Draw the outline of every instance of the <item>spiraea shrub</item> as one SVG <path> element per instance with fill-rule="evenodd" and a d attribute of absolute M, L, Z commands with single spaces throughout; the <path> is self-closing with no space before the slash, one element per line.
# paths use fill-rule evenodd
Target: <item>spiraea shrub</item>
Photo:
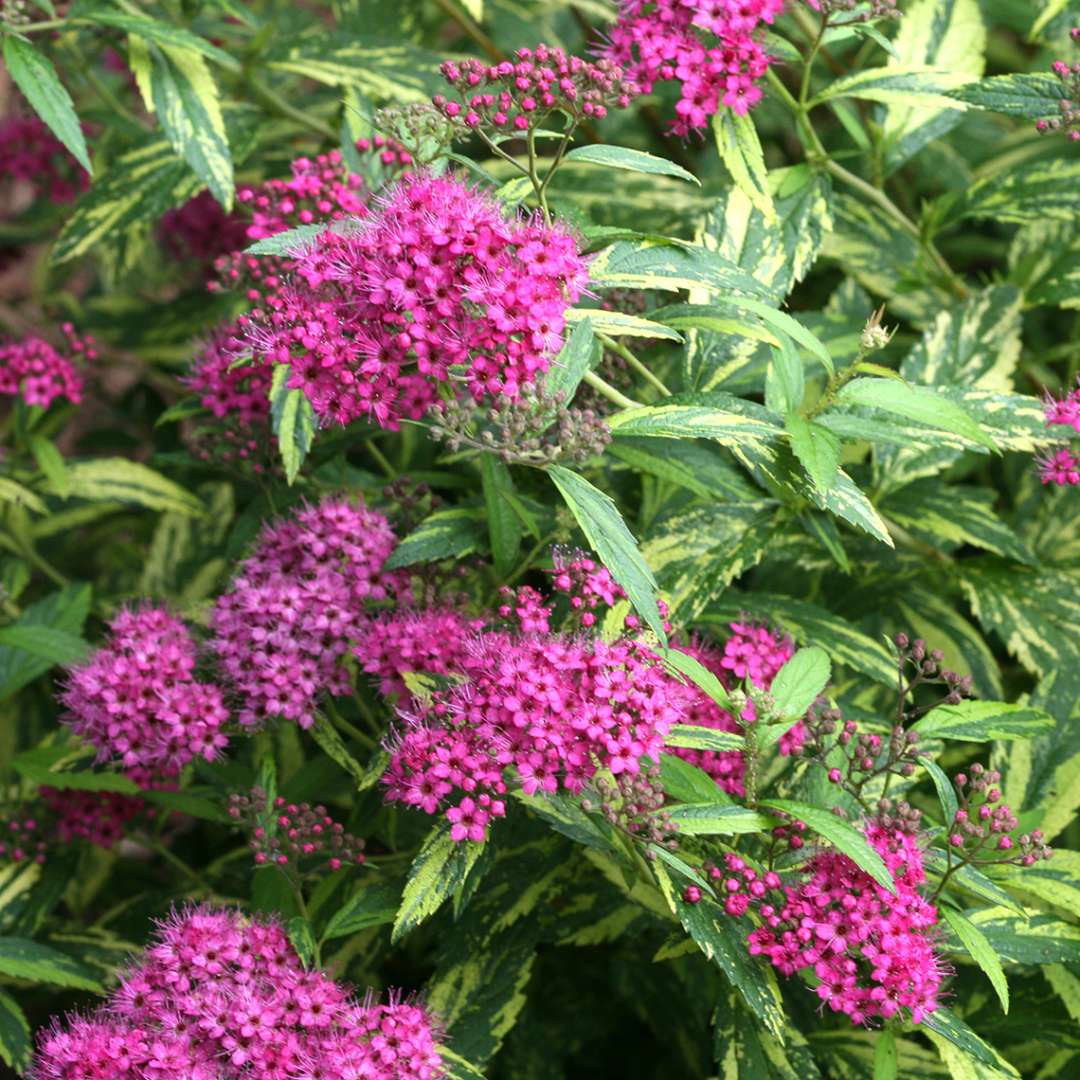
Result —
<path fill-rule="evenodd" d="M 1064 1080 L 1080 1075 L 1080 225 L 1080 1 L 1066 0 L 0 0 L 0 1076 L 45 1080 L 889 1080 Z"/>

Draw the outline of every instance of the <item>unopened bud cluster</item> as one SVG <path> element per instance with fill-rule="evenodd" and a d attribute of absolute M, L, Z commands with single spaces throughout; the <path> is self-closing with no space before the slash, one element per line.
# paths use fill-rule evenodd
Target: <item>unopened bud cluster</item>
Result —
<path fill-rule="evenodd" d="M 611 439 L 609 427 L 593 410 L 566 407 L 562 393 L 550 393 L 540 386 L 525 386 L 516 399 L 500 394 L 482 416 L 483 427 L 477 430 L 474 403 L 457 400 L 437 403 L 431 410 L 433 436 L 446 442 L 452 452 L 467 447 L 496 453 L 504 463 L 540 466 L 567 459 L 578 464 L 603 453 Z"/>
<path fill-rule="evenodd" d="M 622 67 L 607 59 L 591 62 L 568 54 L 562 49 L 539 44 L 535 49 L 519 49 L 511 58 L 490 66 L 472 57 L 461 62 L 447 61 L 441 67 L 442 74 L 459 95 L 460 100 L 449 100 L 443 95 L 436 96 L 432 103 L 445 117 L 470 129 L 482 128 L 523 132 L 534 128 L 553 111 L 562 111 L 578 122 L 584 118 L 603 119 L 611 108 L 626 108 L 638 92 L 637 85 L 625 79 Z"/>
<path fill-rule="evenodd" d="M 977 761 L 970 767 L 969 774 L 959 773 L 953 778 L 960 805 L 951 824 L 948 840 L 950 848 L 964 856 L 963 861 L 978 864 L 1011 864 L 1028 866 L 1052 857 L 1052 849 L 1045 843 L 1042 831 L 1038 829 L 1017 838 L 1012 835 L 1019 821 L 1009 806 L 1001 801 L 1002 795 L 999 786 L 1002 775 L 996 770 L 988 770 Z M 991 856 L 990 852 L 1009 853 L 1004 858 Z"/>
<path fill-rule="evenodd" d="M 972 695 L 973 681 L 970 675 L 963 676 L 943 667 L 944 653 L 939 649 L 929 649 L 922 639 L 910 640 L 908 634 L 898 633 L 894 639 L 898 654 L 901 684 L 905 698 L 921 685 L 940 685 L 946 688 L 946 695 L 941 701 L 920 709 L 902 709 L 905 718 L 913 719 L 939 704 L 953 705 Z"/>
<path fill-rule="evenodd" d="M 896 331 L 895 327 L 891 330 L 887 329 L 882 323 L 886 307 L 882 306 L 873 313 L 865 324 L 860 336 L 860 351 L 865 354 L 881 350 L 889 344 Z"/>
<path fill-rule="evenodd" d="M 381 108 L 374 113 L 374 123 L 381 130 L 387 132 L 390 138 L 375 136 L 374 145 L 381 147 L 379 155 L 384 164 L 406 166 L 414 163 L 426 165 L 443 155 L 455 137 L 455 125 L 430 103 L 411 103 Z"/>
<path fill-rule="evenodd" d="M 588 812 L 598 810 L 612 826 L 646 843 L 645 857 L 651 860 L 656 857 L 652 845 L 672 851 L 678 849 L 678 824 L 671 820 L 670 812 L 664 809 L 665 795 L 659 766 L 652 766 L 635 773 L 623 772 L 609 776 L 598 774 L 594 781 L 599 803 L 587 798 L 582 800 L 582 807 Z"/>
<path fill-rule="evenodd" d="M 275 798 L 271 812 L 265 791 L 255 787 L 248 795 L 234 794 L 230 796 L 228 814 L 232 819 L 252 828 L 251 848 L 257 865 L 295 866 L 305 870 L 317 859 L 333 871 L 349 865 L 363 865 L 365 841 L 345 831 L 343 826 L 331 818 L 325 806 L 289 803 L 282 797 Z"/>
<path fill-rule="evenodd" d="M 851 13 L 851 17 L 836 21 L 836 26 L 870 21 L 885 18 L 900 18 L 902 14 L 898 7 L 898 0 L 870 0 L 869 6 L 863 7 L 863 0 L 806 0 L 811 7 L 827 16 L 839 13 Z"/>

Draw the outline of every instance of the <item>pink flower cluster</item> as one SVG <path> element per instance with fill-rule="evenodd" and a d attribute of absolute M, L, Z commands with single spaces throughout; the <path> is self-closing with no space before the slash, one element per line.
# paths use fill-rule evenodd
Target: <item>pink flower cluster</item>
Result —
<path fill-rule="evenodd" d="M 622 69 L 608 58 L 593 63 L 568 54 L 562 49 L 541 44 L 532 49 L 520 49 L 509 59 L 489 65 L 472 58 L 460 62 L 446 61 L 440 71 L 462 100 L 449 101 L 440 94 L 432 102 L 448 119 L 459 121 L 467 128 L 526 131 L 537 126 L 553 111 L 563 111 L 575 119 L 603 119 L 611 107 L 626 108 L 638 91 L 635 84 L 624 79 Z"/>
<path fill-rule="evenodd" d="M 732 689 L 735 683 L 746 680 L 759 689 L 768 690 L 778 672 L 794 653 L 793 640 L 763 625 L 748 622 L 730 623 L 731 635 L 725 642 L 722 651 L 696 640 L 680 647 L 718 677 L 725 688 Z M 744 795 L 745 762 L 740 751 L 716 751 L 677 747 L 669 751 L 708 772 L 727 793 Z M 741 734 L 744 722 L 752 722 L 756 717 L 754 702 L 747 702 L 739 721 L 691 684 L 682 688 L 686 699 L 686 723 Z M 781 737 L 779 747 L 781 754 L 797 753 L 805 737 L 801 720 Z"/>
<path fill-rule="evenodd" d="M 90 177 L 74 160 L 63 145 L 39 118 L 12 115 L 0 120 L 0 175 L 6 180 L 24 181 L 32 187 L 35 195 L 44 195 L 53 203 L 69 203 L 89 187 Z"/>
<path fill-rule="evenodd" d="M 40 823 L 35 816 L 18 812 L 11 816 L 0 820 L 0 864 L 4 861 L 19 863 L 30 860 L 44 865 L 47 855 L 47 842 L 43 839 Z"/>
<path fill-rule="evenodd" d="M 290 386 L 304 390 L 320 419 L 343 423 L 364 418 L 393 429 L 404 418 L 418 419 L 438 398 L 438 387 L 460 365 L 473 397 L 502 394 L 513 397 L 547 368 L 562 344 L 566 309 L 581 296 L 588 275 L 572 233 L 534 218 L 505 219 L 497 201 L 456 179 L 423 175 L 406 178 L 390 189 L 350 231 L 325 231 L 295 260 L 294 283 L 273 296 L 245 322 L 256 352 L 270 361 L 291 364 Z"/>
<path fill-rule="evenodd" d="M 748 934 L 750 953 L 764 956 L 785 977 L 808 971 L 819 981 L 814 992 L 832 1011 L 846 1013 L 856 1025 L 895 1016 L 901 1009 L 907 1009 L 916 1024 L 937 1008 L 944 968 L 935 946 L 934 927 L 939 919 L 936 907 L 921 896 L 918 888 L 925 880 L 921 849 L 914 833 L 872 822 L 865 828 L 867 839 L 883 859 L 895 882 L 895 896 L 876 882 L 845 855 L 832 850 L 816 853 L 806 865 L 803 883 L 781 889 L 778 875 L 771 872 L 761 878 L 737 856 L 729 853 L 723 889 L 729 899 L 741 898 L 734 911 L 739 915 L 753 902 L 758 904 L 763 925 Z M 775 903 L 759 903 L 770 891 L 783 897 Z"/>
<path fill-rule="evenodd" d="M 398 579 L 382 569 L 397 541 L 385 516 L 342 498 L 329 498 L 300 512 L 294 519 L 264 526 L 253 553 L 243 564 L 229 591 L 218 599 L 211 618 L 212 646 L 223 672 L 241 700 L 237 718 L 246 727 L 257 727 L 278 716 L 291 720 L 306 728 L 314 724 L 316 699 L 323 692 L 338 696 L 350 693 L 349 675 L 342 663 L 365 622 L 365 605 L 389 599 L 398 587 Z"/>
<path fill-rule="evenodd" d="M 145 812 L 146 801 L 137 796 L 116 793 L 66 790 L 42 787 L 39 792 L 47 808 L 54 816 L 54 827 L 59 840 L 66 845 L 83 839 L 102 849 L 110 849 L 122 839 L 127 825 Z"/>
<path fill-rule="evenodd" d="M 229 717 L 219 687 L 195 679 L 197 647 L 184 624 L 163 609 L 149 607 L 134 611 L 123 611 L 111 621 L 109 640 L 86 663 L 73 669 L 61 698 L 73 730 L 97 748 L 99 761 L 118 760 L 126 769 L 139 768 L 170 777 L 197 756 L 211 761 L 229 741 L 222 730 Z"/>
<path fill-rule="evenodd" d="M 678 80 L 682 86 L 672 131 L 682 136 L 705 127 L 710 117 L 724 105 L 743 115 L 763 97 L 758 81 L 765 73 L 771 60 L 761 41 L 763 25 L 772 23 L 783 7 L 784 0 L 622 0 L 618 19 L 603 54 L 620 65 L 645 94 L 659 81 Z"/>
<path fill-rule="evenodd" d="M 517 634 L 494 630 L 471 639 L 460 675 L 464 680 L 436 697 L 433 707 L 413 713 L 391 748 L 392 758 L 385 778 L 389 798 L 434 814 L 455 800 L 445 811 L 454 840 L 483 841 L 491 820 L 504 815 L 510 768 L 515 771 L 524 793 L 579 792 L 600 768 L 616 774 L 639 772 L 644 755 L 656 762 L 667 731 L 683 718 L 670 693 L 671 681 L 654 655 L 640 643 L 628 640 L 608 642 L 541 633 Z"/>
<path fill-rule="evenodd" d="M 1041 480 L 1043 484 L 1054 484 L 1060 486 L 1074 486 L 1080 483 L 1080 458 L 1070 448 L 1059 448 L 1038 459 Z M 1080 436 L 1080 384 L 1071 391 L 1058 399 L 1047 393 L 1045 400 L 1045 418 L 1048 427 L 1070 428 Z"/>
<path fill-rule="evenodd" d="M 161 924 L 142 961 L 125 975 L 104 1008 L 86 1018 L 76 1017 L 43 1033 L 29 1075 L 32 1080 L 249 1080 L 436 1080 L 446 1074 L 439 1051 L 440 1035 L 433 1017 L 420 1005 L 391 996 L 387 1004 L 377 1004 L 370 996 L 360 1002 L 320 970 L 305 970 L 278 923 L 249 919 L 233 911 L 191 908 Z"/>
<path fill-rule="evenodd" d="M 270 412 L 269 396 L 272 382 L 272 372 L 268 366 L 258 363 L 245 363 L 235 367 L 247 351 L 234 326 L 227 323 L 213 333 L 195 360 L 184 382 L 199 398 L 200 404 L 222 423 L 215 426 L 211 440 L 195 438 L 193 451 L 204 459 L 252 461 L 255 471 L 261 472 L 265 467 L 261 460 L 266 455 Z"/>
<path fill-rule="evenodd" d="M 60 396 L 74 404 L 81 403 L 84 385 L 82 377 L 73 361 L 74 356 L 86 361 L 94 361 L 98 356 L 93 337 L 76 335 L 73 325 L 65 322 L 61 327 L 66 339 L 66 355 L 40 337 L 29 336 L 18 342 L 0 343 L 0 395 L 20 396 L 27 405 L 47 408 Z"/>
<path fill-rule="evenodd" d="M 208 190 L 204 190 L 180 206 L 169 210 L 161 218 L 158 228 L 159 239 L 171 257 L 179 261 L 197 263 L 209 268 L 219 256 L 247 247 L 247 221 L 237 210 L 227 212 Z"/>
<path fill-rule="evenodd" d="M 1080 141 L 1080 62 L 1070 63 L 1064 60 L 1053 63 L 1052 68 L 1063 86 L 1059 105 L 1059 117 L 1039 120 L 1036 124 L 1036 128 L 1040 133 L 1063 131 L 1071 141 Z M 1070 30 L 1070 36 L 1075 43 L 1080 44 L 1080 26 Z"/>

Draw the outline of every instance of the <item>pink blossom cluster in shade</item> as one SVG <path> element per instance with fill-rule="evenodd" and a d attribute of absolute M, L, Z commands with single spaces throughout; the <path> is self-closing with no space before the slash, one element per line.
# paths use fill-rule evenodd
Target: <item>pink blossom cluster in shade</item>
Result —
<path fill-rule="evenodd" d="M 90 177 L 75 161 L 63 145 L 39 118 L 10 115 L 0 120 L 0 178 L 22 181 L 32 186 L 35 196 L 45 195 L 52 203 L 69 203 L 89 187 Z"/>
<path fill-rule="evenodd" d="M 279 923 L 249 918 L 232 911 L 200 907 L 179 912 L 161 924 L 141 960 L 124 975 L 105 1006 L 87 1017 L 73 1017 L 43 1032 L 29 1074 L 31 1080 L 265 1080 L 434 1080 L 446 1075 L 439 1050 L 441 1036 L 434 1018 L 423 1006 L 392 994 L 386 1003 L 377 1003 L 371 995 L 359 1000 L 320 970 L 305 970 Z"/>
<path fill-rule="evenodd" d="M 1042 483 L 1060 486 L 1075 486 L 1080 483 L 1080 457 L 1071 448 L 1061 447 L 1048 452 L 1037 460 Z M 1069 439 L 1068 429 L 1072 429 L 1072 433 L 1080 436 L 1080 384 L 1074 389 L 1058 398 L 1047 393 L 1044 404 L 1046 425 L 1051 429 L 1066 429 L 1062 436 Z"/>
<path fill-rule="evenodd" d="M 197 646 L 184 624 L 162 608 L 146 607 L 123 611 L 110 622 L 107 643 L 93 653 L 87 662 L 72 669 L 61 697 L 71 728 L 98 750 L 98 761 L 116 761 L 127 769 L 141 768 L 158 775 L 171 776 L 196 757 L 213 760 L 228 741 L 223 729 L 229 718 L 220 687 L 196 679 Z"/>
<path fill-rule="evenodd" d="M 710 117 L 725 106 L 743 115 L 763 97 L 758 83 L 772 61 L 762 42 L 764 26 L 772 23 L 783 8 L 784 0 L 622 0 L 618 20 L 610 32 L 604 55 L 621 66 L 646 94 L 660 81 L 679 81 L 682 91 L 672 128 L 680 136 L 704 128 Z"/>
<path fill-rule="evenodd" d="M 680 647 L 715 675 L 728 690 L 745 681 L 761 690 L 768 690 L 778 672 L 794 653 L 794 645 L 791 638 L 762 624 L 742 620 L 730 624 L 730 635 L 721 648 L 695 639 Z M 676 747 L 669 750 L 707 772 L 729 794 L 745 795 L 744 783 L 745 763 L 741 751 L 715 751 Z M 753 701 L 746 702 L 741 718 L 737 719 L 692 685 L 686 685 L 684 691 L 687 698 L 685 723 L 740 734 L 745 724 L 757 718 Z M 806 738 L 801 720 L 781 736 L 779 748 L 783 755 L 797 753 Z"/>
<path fill-rule="evenodd" d="M 600 768 L 617 775 L 639 773 L 643 756 L 657 760 L 669 729 L 683 717 L 669 694 L 671 683 L 657 657 L 644 645 L 631 639 L 612 642 L 547 633 L 517 633 L 495 630 L 471 638 L 456 684 L 436 695 L 434 705 L 405 714 L 403 728 L 390 745 L 391 761 L 385 777 L 389 800 L 420 808 L 431 815 L 443 811 L 456 841 L 484 841 L 491 821 L 504 815 L 511 768 L 524 793 L 580 792 Z"/>
<path fill-rule="evenodd" d="M 1037 121 L 1036 129 L 1041 133 L 1062 131 L 1067 138 L 1073 141 L 1080 141 L 1080 62 L 1071 62 L 1060 60 L 1053 63 L 1052 70 L 1061 82 L 1061 95 L 1059 101 L 1059 116 Z M 1080 45 L 1080 27 L 1075 27 L 1070 32 L 1072 41 Z"/>
<path fill-rule="evenodd" d="M 514 53 L 513 57 L 491 65 L 472 58 L 461 61 L 447 61 L 440 67 L 443 76 L 456 92 L 459 100 L 448 100 L 442 95 L 435 96 L 432 103 L 449 119 L 460 122 L 468 129 L 484 127 L 495 130 L 526 131 L 537 126 L 554 110 L 565 112 L 575 119 L 603 119 L 611 108 L 626 108 L 638 92 L 636 85 L 624 78 L 622 69 L 609 59 L 592 62 L 566 53 L 563 49 L 540 44 L 533 49 L 523 48 Z"/>
<path fill-rule="evenodd" d="M 58 398 L 64 398 L 74 404 L 81 403 L 84 386 L 83 378 L 74 360 L 93 362 L 98 355 L 93 337 L 79 336 L 71 323 L 64 323 L 61 328 L 66 340 L 66 347 L 62 352 L 39 336 L 31 335 L 19 341 L 0 342 L 0 394 L 21 398 L 27 405 L 47 408 Z"/>
<path fill-rule="evenodd" d="M 39 819 L 29 808 L 23 807 L 0 820 L 0 867 L 5 863 L 20 863 L 32 861 L 42 865 L 47 861 L 48 844 Z"/>
<path fill-rule="evenodd" d="M 888 1019 L 905 1009 L 916 1024 L 937 1009 L 945 967 L 936 949 L 937 908 L 919 893 L 925 878 L 921 848 L 916 834 L 870 821 L 864 832 L 894 878 L 895 895 L 876 882 L 845 855 L 831 849 L 814 855 L 806 865 L 800 884 L 783 887 L 774 871 L 761 877 L 738 856 L 729 853 L 722 888 L 729 914 L 739 915 L 756 904 L 763 924 L 748 935 L 749 952 L 766 958 L 780 973 L 790 978 L 800 972 L 815 976 L 817 997 L 833 1011 L 846 1014 L 855 1025 Z"/>
<path fill-rule="evenodd" d="M 395 429 L 402 419 L 418 419 L 433 404 L 456 366 L 474 399 L 502 393 L 512 398 L 545 371 L 562 345 L 566 312 L 586 288 L 587 268 L 573 235 L 561 225 L 548 225 L 538 218 L 506 217 L 496 200 L 451 176 L 409 176 L 389 189 L 351 230 L 324 232 L 296 257 L 292 283 L 272 296 L 245 321 L 255 353 L 273 362 L 291 364 L 290 386 L 303 390 L 321 420 L 344 423 L 362 418 Z"/>
<path fill-rule="evenodd" d="M 237 718 L 242 725 L 254 729 L 279 716 L 307 728 L 314 724 L 316 703 L 321 693 L 339 696 L 350 693 L 350 679 L 343 663 L 367 619 L 366 606 L 391 599 L 401 584 L 395 575 L 384 572 L 383 565 L 397 542 L 386 517 L 346 498 L 331 497 L 300 511 L 294 518 L 265 526 L 250 557 L 244 562 L 229 589 L 217 602 L 211 617 L 212 638 L 210 645 L 222 672 L 238 698 Z"/>
<path fill-rule="evenodd" d="M 230 252 L 241 250 L 247 246 L 247 223 L 240 211 L 226 211 L 208 190 L 204 190 L 180 206 L 171 209 L 162 216 L 158 226 L 158 238 L 168 254 L 174 259 L 182 262 L 199 264 L 209 268 L 217 258 Z"/>

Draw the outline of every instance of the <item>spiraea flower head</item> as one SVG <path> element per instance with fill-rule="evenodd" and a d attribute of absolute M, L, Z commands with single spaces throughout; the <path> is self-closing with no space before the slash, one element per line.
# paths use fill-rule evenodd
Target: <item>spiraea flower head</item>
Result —
<path fill-rule="evenodd" d="M 380 197 L 371 212 L 346 231 L 325 231 L 295 258 L 294 286 L 282 291 L 247 320 L 248 337 L 255 352 L 269 361 L 292 364 L 289 385 L 304 391 L 322 421 L 345 423 L 362 418 L 393 429 L 404 419 L 419 419 L 439 396 L 439 387 L 455 373 L 475 399 L 502 394 L 514 398 L 546 369 L 562 345 L 566 311 L 581 295 L 587 278 L 586 264 L 570 231 L 533 217 L 505 217 L 497 201 L 451 176 L 408 176 Z"/>
<path fill-rule="evenodd" d="M 343 664 L 361 631 L 369 606 L 389 599 L 400 582 L 382 569 L 397 540 L 385 516 L 344 498 L 329 497 L 300 511 L 294 518 L 265 526 L 252 553 L 225 594 L 217 602 L 211 618 L 211 647 L 227 680 L 238 699 L 237 719 L 246 727 L 260 727 L 277 716 L 311 727 L 315 706 L 320 694 L 339 696 L 350 692 L 349 676 Z"/>
<path fill-rule="evenodd" d="M 214 759 L 228 742 L 223 730 L 229 716 L 219 686 L 196 680 L 197 647 L 185 625 L 162 608 L 147 607 L 123 611 L 110 622 L 108 640 L 85 663 L 72 669 L 62 699 L 71 729 L 97 748 L 99 761 L 116 761 L 128 769 L 140 768 L 164 775 L 173 775 L 194 758 Z"/>
<path fill-rule="evenodd" d="M 0 120 L 0 176 L 6 184 L 15 181 L 27 184 L 35 197 L 45 196 L 54 204 L 69 203 L 89 187 L 90 177 L 74 159 L 41 119 L 36 116 L 24 117 L 14 113 Z"/>
<path fill-rule="evenodd" d="M 372 995 L 359 999 L 318 969 L 305 970 L 281 926 L 275 921 L 250 919 L 234 911 L 199 906 L 178 912 L 159 926 L 154 939 L 98 1012 L 56 1024 L 42 1034 L 29 1074 L 34 1080 L 276 1080 L 438 1080 L 446 1074 L 439 1051 L 441 1035 L 434 1017 L 423 1006 L 392 994 L 380 1004 Z"/>
<path fill-rule="evenodd" d="M 27 405 L 47 408 L 58 398 L 63 398 L 74 404 L 81 403 L 85 382 L 76 362 L 92 362 L 98 355 L 93 338 L 87 335 L 79 336 L 71 323 L 63 323 L 61 328 L 66 340 L 65 348 L 61 351 L 42 338 L 32 335 L 18 341 L 0 341 L 0 394 L 18 397 Z"/>

